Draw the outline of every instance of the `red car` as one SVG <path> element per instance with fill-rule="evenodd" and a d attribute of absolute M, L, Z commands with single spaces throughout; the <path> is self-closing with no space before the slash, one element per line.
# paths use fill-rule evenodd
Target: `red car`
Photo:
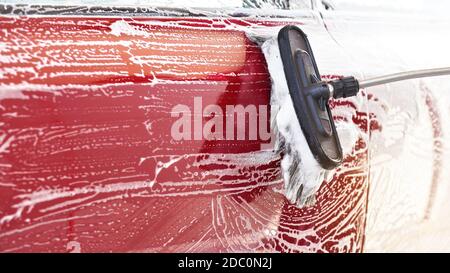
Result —
<path fill-rule="evenodd" d="M 369 159 L 370 135 L 383 133 L 383 119 L 375 110 L 385 107 L 379 96 L 366 90 L 357 98 L 331 102 L 336 121 L 351 123 L 360 130 L 360 136 L 340 167 L 322 184 L 313 206 L 299 208 L 289 203 L 283 195 L 283 180 L 280 169 L 281 154 L 272 150 L 273 137 L 270 133 L 270 79 L 262 50 L 244 34 L 249 28 L 275 32 L 286 24 L 298 24 L 309 35 L 324 76 L 330 78 L 359 73 L 342 48 L 338 33 L 331 32 L 340 21 L 320 17 L 320 9 L 309 1 L 301 1 L 296 9 L 272 3 L 276 9 L 240 8 L 211 9 L 135 7 L 0 5 L 0 252 L 359 252 L 364 250 L 368 212 L 370 163 Z M 429 131 L 437 134 L 441 125 L 437 122 Z M 428 107 L 433 110 L 433 96 L 427 95 Z M 343 61 L 351 64 L 341 69 L 334 63 Z M 217 129 L 217 123 L 223 127 L 222 134 Z"/>

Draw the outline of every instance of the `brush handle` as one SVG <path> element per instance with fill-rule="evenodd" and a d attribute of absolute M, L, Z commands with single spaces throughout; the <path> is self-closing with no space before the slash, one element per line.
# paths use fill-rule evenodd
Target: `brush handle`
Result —
<path fill-rule="evenodd" d="M 360 81 L 359 86 L 360 88 L 364 88 L 388 83 L 405 80 L 426 77 L 441 76 L 446 75 L 450 75 L 450 67 L 442 67 L 444 68 L 426 69 L 409 71 L 392 74 L 382 76 Z"/>

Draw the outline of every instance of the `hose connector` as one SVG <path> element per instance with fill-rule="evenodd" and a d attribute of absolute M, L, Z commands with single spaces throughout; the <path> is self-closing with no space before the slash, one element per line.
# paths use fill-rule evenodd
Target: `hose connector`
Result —
<path fill-rule="evenodd" d="M 359 89 L 359 84 L 357 79 L 352 76 L 348 76 L 350 77 L 344 77 L 327 83 L 331 84 L 333 88 L 333 98 L 337 99 L 340 98 L 345 98 L 349 97 L 354 96 L 358 93 Z"/>

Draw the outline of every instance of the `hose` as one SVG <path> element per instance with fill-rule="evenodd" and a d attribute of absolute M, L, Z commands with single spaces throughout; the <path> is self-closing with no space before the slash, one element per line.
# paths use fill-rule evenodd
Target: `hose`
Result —
<path fill-rule="evenodd" d="M 392 74 L 382 76 L 364 80 L 359 80 L 359 88 L 364 88 L 384 84 L 399 81 L 410 79 L 420 78 L 425 77 L 431 77 L 435 76 L 450 75 L 450 67 L 444 67 L 442 68 L 426 69 L 409 71 Z"/>

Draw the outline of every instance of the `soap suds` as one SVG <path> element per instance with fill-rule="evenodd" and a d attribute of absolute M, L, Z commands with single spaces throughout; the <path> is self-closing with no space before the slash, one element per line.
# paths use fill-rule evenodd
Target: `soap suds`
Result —
<path fill-rule="evenodd" d="M 111 34 L 117 36 L 119 36 L 123 34 L 133 36 L 140 36 L 147 37 L 150 35 L 149 32 L 141 30 L 130 25 L 127 21 L 121 20 L 119 21 L 115 21 L 115 22 L 111 24 L 110 29 L 111 27 Z"/>

